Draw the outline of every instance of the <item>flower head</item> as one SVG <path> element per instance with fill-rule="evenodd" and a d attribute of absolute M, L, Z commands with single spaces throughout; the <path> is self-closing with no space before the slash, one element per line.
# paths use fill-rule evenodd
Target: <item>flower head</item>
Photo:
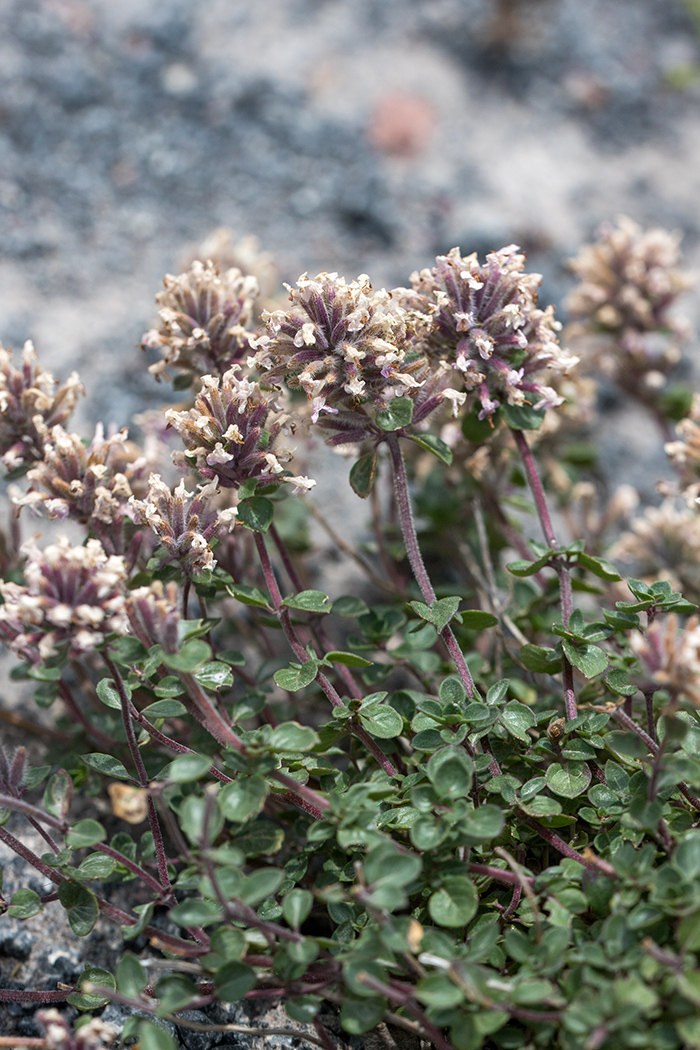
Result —
<path fill-rule="evenodd" d="M 691 617 L 683 629 L 679 629 L 678 619 L 675 614 L 670 614 L 661 621 L 657 620 L 644 632 L 635 632 L 631 638 L 632 648 L 641 660 L 646 674 L 657 687 L 665 689 L 675 695 L 684 696 L 700 707 L 700 619 L 696 616 Z"/>
<path fill-rule="evenodd" d="M 675 468 L 682 493 L 690 503 L 695 503 L 700 495 L 700 396 L 695 393 L 689 415 L 677 424 L 676 429 L 678 440 L 665 444 L 665 451 Z"/>
<path fill-rule="evenodd" d="M 214 263 L 195 260 L 188 271 L 178 276 L 168 275 L 164 278 L 165 289 L 155 297 L 159 307 L 159 327 L 145 334 L 141 343 L 144 349 L 160 349 L 163 355 L 162 360 L 149 367 L 157 378 L 171 365 L 195 377 L 207 373 L 222 374 L 235 362 L 243 359 L 248 352 L 251 333 L 247 329 L 253 316 L 253 307 L 259 291 L 256 279 L 234 267 L 222 273 Z"/>
<path fill-rule="evenodd" d="M 125 600 L 126 568 L 122 557 L 108 556 L 98 539 L 91 539 L 83 546 L 74 547 L 64 535 L 42 551 L 32 540 L 21 548 L 27 557 L 24 573 L 27 585 L 0 581 L 0 591 L 5 602 L 0 608 L 0 624 L 13 649 L 24 652 L 36 659 L 45 660 L 64 646 L 70 656 L 77 656 L 99 647 L 110 633 L 126 634 L 128 629 L 124 608 Z"/>
<path fill-rule="evenodd" d="M 146 461 L 137 447 L 128 443 L 126 430 L 105 439 L 101 425 L 97 427 L 92 442 L 87 446 L 77 434 L 67 432 L 58 424 L 47 435 L 43 459 L 27 473 L 32 487 L 27 494 L 16 501 L 19 506 L 44 507 L 51 518 L 71 518 L 87 525 L 113 553 L 122 549 L 125 512 L 130 497 L 141 490 Z"/>
<path fill-rule="evenodd" d="M 636 573 L 646 580 L 669 579 L 674 589 L 679 590 L 692 601 L 700 600 L 700 516 L 694 508 L 679 505 L 672 499 L 667 499 L 658 507 L 647 508 L 643 515 L 633 520 L 631 530 L 624 533 L 608 553 L 610 558 L 634 563 Z"/>
<path fill-rule="evenodd" d="M 685 335 L 685 326 L 672 318 L 670 311 L 678 296 L 694 284 L 693 276 L 680 269 L 679 234 L 657 228 L 645 231 L 629 217 L 619 217 L 616 227 L 606 223 L 601 227 L 594 243 L 583 247 L 569 265 L 581 281 L 569 295 L 566 304 L 570 314 L 578 323 L 572 330 L 592 339 L 592 353 L 596 364 L 609 375 L 624 382 L 626 388 L 639 386 L 640 394 L 648 394 L 664 384 L 666 375 L 679 358 L 678 344 Z"/>
<path fill-rule="evenodd" d="M 186 452 L 172 454 L 176 463 L 183 471 L 193 468 L 205 479 L 217 479 L 222 486 L 238 488 L 244 481 L 262 477 L 268 482 L 288 480 L 301 484 L 307 480 L 283 476 L 283 464 L 292 458 L 292 452 L 278 448 L 273 453 L 273 447 L 289 418 L 280 409 L 274 397 L 263 392 L 257 384 L 239 375 L 240 366 L 234 366 L 220 378 L 205 375 L 193 408 L 188 411 L 167 410 L 166 418 L 184 441 Z"/>
<path fill-rule="evenodd" d="M 165 586 L 161 581 L 155 581 L 148 587 L 141 587 L 131 591 L 126 602 L 126 612 L 131 630 L 148 648 L 158 643 L 167 653 L 176 653 L 179 647 L 179 626 L 180 618 L 177 605 L 177 585 L 173 581 Z"/>
<path fill-rule="evenodd" d="M 437 258 L 435 267 L 413 274 L 411 280 L 413 291 L 405 293 L 405 301 L 425 313 L 432 323 L 421 342 L 431 362 L 446 365 L 457 373 L 466 391 L 477 391 L 481 419 L 492 416 L 504 401 L 513 405 L 529 404 L 536 408 L 549 408 L 562 403 L 563 397 L 534 377 L 545 368 L 553 374 L 562 374 L 576 363 L 576 359 L 564 353 L 558 344 L 556 334 L 561 326 L 554 318 L 554 307 L 537 308 L 537 291 L 542 276 L 523 272 L 524 258 L 514 244 L 486 256 L 485 263 L 479 264 L 476 253 L 463 258 L 458 247 Z"/>
<path fill-rule="evenodd" d="M 12 367 L 11 352 L 0 346 L 0 456 L 7 470 L 15 470 L 31 465 L 42 458 L 43 446 L 50 428 L 67 420 L 84 388 L 76 372 L 72 373 L 67 382 L 59 386 L 51 373 L 42 370 L 32 343 L 28 341 L 24 344 L 20 369 Z"/>
<path fill-rule="evenodd" d="M 158 536 L 164 552 L 164 563 L 178 562 L 187 577 L 213 569 L 215 562 L 209 542 L 219 534 L 233 526 L 236 514 L 236 508 L 226 508 L 218 512 L 210 505 L 217 488 L 217 479 L 201 487 L 196 494 L 186 491 L 184 479 L 178 484 L 174 491 L 163 482 L 159 474 L 151 474 L 149 481 L 149 492 L 142 501 L 132 496 L 129 502 L 135 523 L 146 525 Z"/>
<path fill-rule="evenodd" d="M 409 355 L 413 318 L 386 290 L 374 291 L 368 277 L 363 274 L 349 283 L 335 273 L 322 272 L 311 280 L 305 273 L 299 280 L 295 289 L 288 286 L 291 309 L 263 313 L 264 331 L 254 342 L 256 352 L 251 362 L 264 373 L 266 382 L 285 380 L 292 389 L 304 389 L 312 405 L 312 418 L 315 423 L 322 413 L 334 414 L 341 410 L 352 410 L 368 402 L 381 409 L 393 398 L 416 390 L 421 385 L 416 375 L 424 364 L 417 354 Z"/>

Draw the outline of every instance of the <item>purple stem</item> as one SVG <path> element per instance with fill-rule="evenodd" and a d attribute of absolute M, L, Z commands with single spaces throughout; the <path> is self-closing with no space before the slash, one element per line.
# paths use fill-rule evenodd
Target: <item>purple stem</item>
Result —
<path fill-rule="evenodd" d="M 224 746 L 228 745 L 242 754 L 247 754 L 243 743 L 212 704 L 199 684 L 192 675 L 181 673 L 180 677 L 190 693 L 195 714 L 215 739 Z M 294 796 L 301 808 L 318 819 L 323 819 L 323 811 L 330 807 L 330 803 L 322 796 L 294 780 L 277 768 L 268 774 L 280 783 Z"/>
<path fill-rule="evenodd" d="M 307 662 L 308 656 L 291 623 L 288 610 L 282 605 L 282 597 L 262 535 L 256 531 L 255 541 L 267 587 L 272 599 L 275 610 L 290 646 L 295 655 L 302 663 Z M 393 779 L 398 773 L 391 762 L 368 733 L 360 726 L 353 726 L 352 730 L 374 757 L 383 770 Z M 317 678 L 319 684 L 333 707 L 344 706 L 339 695 L 327 677 L 319 672 Z"/>
<path fill-rule="evenodd" d="M 615 869 L 608 863 L 598 858 L 594 861 L 588 860 L 553 831 L 521 811 L 519 815 L 520 820 L 536 831 L 538 835 L 562 855 L 575 860 L 585 867 L 591 870 L 599 870 L 612 877 L 616 877 Z"/>
<path fill-rule="evenodd" d="M 129 748 L 137 773 L 140 785 L 144 790 L 148 789 L 149 780 L 136 739 L 130 708 L 130 702 L 120 673 L 106 651 L 102 655 L 106 666 L 115 683 L 121 701 L 122 717 Z M 147 796 L 147 804 L 149 824 L 153 837 L 157 865 L 161 884 L 159 889 L 165 900 L 174 898 L 167 867 L 167 860 L 159 820 L 150 792 Z"/>
<path fill-rule="evenodd" d="M 633 732 L 642 739 L 651 754 L 655 757 L 659 754 L 659 747 L 654 740 L 625 713 L 621 708 L 618 708 L 612 712 L 612 717 L 621 725 L 625 728 Z M 700 811 L 700 800 L 696 796 L 692 794 L 687 786 L 684 782 L 680 782 L 677 786 L 679 791 L 696 810 Z"/>
<path fill-rule="evenodd" d="M 511 431 L 520 454 L 536 507 L 541 527 L 547 543 L 552 549 L 557 549 L 558 545 L 548 509 L 545 494 L 533 456 L 526 438 L 522 431 L 512 429 Z M 559 579 L 563 627 L 567 629 L 573 606 L 571 578 L 565 561 L 559 556 L 552 560 Z M 573 678 L 573 668 L 564 653 L 562 661 L 565 698 L 565 711 L 567 720 L 573 720 L 578 715 Z"/>
<path fill-rule="evenodd" d="M 415 578 L 425 602 L 429 605 L 436 600 L 436 595 L 425 566 L 418 542 L 412 511 L 404 461 L 397 436 L 389 432 L 386 439 L 391 455 L 396 497 L 400 523 L 408 557 Z M 441 633 L 469 697 L 474 699 L 475 693 L 474 683 L 462 652 L 451 628 L 448 624 Z"/>
<path fill-rule="evenodd" d="M 518 886 L 522 886 L 522 879 L 513 872 L 474 862 L 468 865 L 468 870 L 473 874 L 480 876 L 485 876 L 508 885 Z M 524 876 L 525 880 L 532 884 L 535 880 L 528 876 Z"/>
<path fill-rule="evenodd" d="M 4 828 L 0 826 L 0 838 L 6 845 L 43 875 L 50 881 L 57 885 L 64 881 L 64 876 L 60 873 L 42 862 L 38 856 L 14 836 Z"/>

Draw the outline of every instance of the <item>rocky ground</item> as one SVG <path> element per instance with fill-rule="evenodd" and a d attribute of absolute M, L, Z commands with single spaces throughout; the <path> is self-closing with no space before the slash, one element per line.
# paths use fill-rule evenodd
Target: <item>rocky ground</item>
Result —
<path fill-rule="evenodd" d="M 6 346 L 33 338 L 46 366 L 62 377 L 77 367 L 89 391 L 80 420 L 86 429 L 97 419 L 120 426 L 165 396 L 146 373 L 135 345 L 153 316 L 153 296 L 164 274 L 215 226 L 255 235 L 273 252 L 285 281 L 322 268 L 352 275 L 368 271 L 376 284 L 404 284 L 411 271 L 456 244 L 481 252 L 515 241 L 527 250 L 531 266 L 545 274 L 544 300 L 559 302 L 571 282 L 562 264 L 601 221 L 626 212 L 641 223 L 681 228 L 688 260 L 698 268 L 700 220 L 699 34 L 695 0 L 334 0 L 94 0 L 0 0 L 0 338 Z M 57 919 L 21 923 L 0 920 L 2 980 L 30 984 L 72 980 L 82 963 Z M 636 417 L 611 402 L 602 437 L 613 474 L 648 484 L 656 469 L 644 460 L 644 432 L 634 432 Z M 0 1019 L 2 1032 L 37 1034 L 27 1009 L 11 1008 Z M 225 1036 L 221 1046 L 292 1046 L 290 1038 Z M 178 1035 L 187 1050 L 206 1050 L 212 1043 L 183 1030 Z M 117 946 L 106 930 L 100 950 L 108 957 Z M 17 862 L 11 862 L 5 880 L 16 878 Z"/>

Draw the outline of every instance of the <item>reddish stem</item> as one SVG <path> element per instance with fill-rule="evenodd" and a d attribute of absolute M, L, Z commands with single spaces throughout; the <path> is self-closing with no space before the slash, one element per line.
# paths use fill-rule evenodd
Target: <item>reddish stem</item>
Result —
<path fill-rule="evenodd" d="M 556 551 L 558 544 L 550 516 L 544 491 L 534 459 L 523 431 L 510 429 L 521 457 L 535 505 L 542 530 L 548 545 Z M 567 565 L 560 555 L 551 560 L 559 579 L 563 627 L 567 629 L 573 607 L 571 579 Z M 565 711 L 567 720 L 573 720 L 578 715 L 573 678 L 573 669 L 567 657 L 563 654 L 562 666 L 565 697 Z"/>

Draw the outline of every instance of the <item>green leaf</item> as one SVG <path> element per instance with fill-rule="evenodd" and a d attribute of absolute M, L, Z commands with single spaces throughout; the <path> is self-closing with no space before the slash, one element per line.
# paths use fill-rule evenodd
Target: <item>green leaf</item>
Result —
<path fill-rule="evenodd" d="M 138 1029 L 138 1040 L 139 1050 L 178 1050 L 178 1045 L 173 1037 L 170 1033 L 163 1025 L 159 1025 L 156 1021 L 146 1020 L 140 1022 Z"/>
<path fill-rule="evenodd" d="M 618 581 L 622 578 L 611 563 L 602 558 L 594 557 L 583 552 L 578 552 L 576 560 L 578 564 L 582 566 L 599 578 L 611 582 Z"/>
<path fill-rule="evenodd" d="M 613 669 L 606 674 L 604 680 L 609 690 L 617 695 L 630 696 L 637 692 L 637 686 L 630 683 L 628 675 L 624 670 L 618 669 Z"/>
<path fill-rule="evenodd" d="M 48 780 L 44 793 L 44 806 L 53 816 L 63 819 L 70 808 L 73 795 L 73 781 L 64 769 L 60 769 Z"/>
<path fill-rule="evenodd" d="M 91 768 L 104 775 L 117 779 L 131 780 L 132 778 L 122 763 L 117 759 L 109 755 L 102 753 L 93 753 L 81 756 L 83 762 Z"/>
<path fill-rule="evenodd" d="M 556 650 L 528 643 L 520 647 L 519 654 L 520 660 L 526 669 L 538 673 L 545 673 L 549 674 L 556 673 L 561 670 L 561 658 L 556 655 Z"/>
<path fill-rule="evenodd" d="M 217 661 L 211 661 L 196 672 L 194 676 L 201 686 L 211 691 L 224 687 L 232 685 L 233 679 L 230 668 L 227 664 Z"/>
<path fill-rule="evenodd" d="M 292 929 L 298 930 L 309 915 L 313 905 L 313 895 L 310 891 L 299 888 L 295 888 L 288 892 L 283 899 L 283 913 L 285 920 Z"/>
<path fill-rule="evenodd" d="M 363 600 L 350 595 L 343 595 L 333 601 L 332 610 L 333 614 L 345 617 L 355 617 L 369 613 L 369 608 Z"/>
<path fill-rule="evenodd" d="M 315 659 L 310 659 L 301 665 L 292 663 L 288 668 L 281 669 L 274 674 L 273 680 L 279 687 L 291 692 L 295 692 L 308 686 L 316 677 L 319 667 L 319 662 Z"/>
<path fill-rule="evenodd" d="M 116 862 L 110 857 L 102 853 L 93 853 L 84 859 L 78 868 L 73 873 L 75 879 L 82 881 L 102 880 L 110 876 L 116 867 Z"/>
<path fill-rule="evenodd" d="M 216 971 L 214 980 L 215 986 L 220 1000 L 225 1003 L 236 1002 L 244 998 L 255 986 L 257 982 L 255 971 L 248 965 L 241 961 L 233 960 L 226 963 Z"/>
<path fill-rule="evenodd" d="M 268 788 L 264 778 L 257 774 L 236 780 L 229 784 L 224 785 L 218 797 L 220 808 L 225 818 L 238 823 L 244 823 L 257 814 L 263 809 L 268 792 Z"/>
<path fill-rule="evenodd" d="M 395 397 L 389 404 L 388 408 L 378 410 L 375 418 L 377 426 L 385 432 L 393 432 L 409 425 L 412 421 L 414 404 L 410 397 Z"/>
<path fill-rule="evenodd" d="M 409 435 L 410 439 L 427 451 L 433 454 L 443 463 L 447 466 L 451 466 L 453 459 L 453 453 L 450 447 L 443 441 L 439 438 L 429 433 L 422 433 Z"/>
<path fill-rule="evenodd" d="M 97 900 L 94 894 L 84 886 L 75 882 L 63 881 L 58 885 L 58 895 L 60 902 L 66 911 L 71 928 L 76 935 L 81 937 L 89 935 L 95 924 L 99 913 Z M 83 823 L 98 823 L 93 821 L 80 822 Z"/>
<path fill-rule="evenodd" d="M 468 816 L 459 821 L 458 830 L 461 842 L 468 845 L 479 845 L 498 837 L 503 830 L 505 819 L 503 811 L 495 805 L 485 804 L 470 812 Z"/>
<path fill-rule="evenodd" d="M 164 773 L 168 780 L 178 783 L 185 783 L 198 780 L 210 771 L 211 759 L 206 756 L 193 753 L 188 753 L 179 756 L 165 768 Z"/>
<path fill-rule="evenodd" d="M 98 821 L 91 819 L 85 819 L 76 823 L 69 831 L 66 836 L 66 846 L 70 849 L 77 849 L 91 846 L 104 841 L 107 837 L 105 829 Z"/>
<path fill-rule="evenodd" d="M 97 1009 L 105 1005 L 110 1001 L 109 997 L 102 995 L 80 990 L 84 984 L 91 984 L 110 989 L 116 989 L 115 977 L 109 971 L 99 968 L 90 967 L 86 965 L 85 969 L 79 978 L 77 984 L 79 991 L 70 994 L 65 998 L 69 1004 L 80 1010 L 92 1010 Z"/>
<path fill-rule="evenodd" d="M 284 1004 L 286 1012 L 291 1019 L 303 1024 L 308 1024 L 312 1023 L 322 1004 L 322 1000 L 319 996 L 306 995 L 294 997 L 286 1000 Z"/>
<path fill-rule="evenodd" d="M 435 790 L 440 798 L 454 799 L 466 797 L 472 788 L 473 762 L 463 748 L 448 746 L 432 755 L 427 766 L 428 775 Z"/>
<path fill-rule="evenodd" d="M 354 492 L 361 498 L 366 499 L 370 495 L 375 483 L 377 472 L 377 453 L 376 451 L 360 456 L 351 469 L 349 477 L 350 484 Z"/>
<path fill-rule="evenodd" d="M 535 574 L 550 563 L 557 552 L 553 549 L 549 549 L 534 561 L 529 561 L 525 559 L 519 559 L 513 562 L 507 563 L 506 567 L 511 574 L 520 577 L 526 577 Z"/>
<path fill-rule="evenodd" d="M 196 998 L 198 993 L 196 984 L 189 978 L 181 974 L 169 974 L 160 978 L 157 982 L 154 992 L 158 1000 L 156 1016 L 161 1017 L 187 1007 Z"/>
<path fill-rule="evenodd" d="M 218 903 L 212 900 L 192 898 L 178 904 L 171 909 L 168 914 L 169 918 L 179 926 L 205 926 L 220 922 L 223 917 L 222 909 Z"/>
<path fill-rule="evenodd" d="M 180 651 L 174 654 L 163 652 L 162 658 L 164 663 L 173 670 L 188 674 L 193 674 L 202 668 L 211 658 L 211 651 L 207 642 L 200 638 L 195 638 L 185 642 Z"/>
<path fill-rule="evenodd" d="M 586 763 L 569 761 L 564 764 L 553 764 L 548 767 L 546 775 L 547 785 L 554 794 L 567 798 L 573 798 L 586 791 L 591 781 L 592 774 L 590 769 Z"/>
<path fill-rule="evenodd" d="M 516 430 L 537 430 L 541 425 L 545 417 L 545 409 L 535 409 L 528 405 L 513 405 L 506 402 L 500 406 L 500 410 L 502 417 L 508 426 Z"/>
<path fill-rule="evenodd" d="M 259 496 L 253 496 L 239 501 L 238 506 L 237 523 L 252 531 L 264 533 L 269 529 L 274 517 L 274 505 L 269 499 Z"/>
<path fill-rule="evenodd" d="M 246 877 L 240 892 L 240 896 L 244 903 L 253 908 L 275 893 L 284 880 L 285 872 L 278 868 L 260 868 Z"/>
<path fill-rule="evenodd" d="M 142 714 L 150 720 L 159 718 L 178 717 L 188 713 L 185 705 L 179 701 L 174 699 L 163 699 L 155 702 L 142 710 Z"/>
<path fill-rule="evenodd" d="M 121 666 L 128 667 L 142 662 L 146 657 L 148 652 L 144 644 L 134 637 L 128 636 L 123 637 L 119 637 L 110 642 L 110 654 L 114 662 Z"/>
<path fill-rule="evenodd" d="M 112 679 L 106 678 L 98 682 L 96 688 L 97 695 L 103 704 L 108 707 L 117 710 L 121 710 L 121 702 L 119 694 Z M 124 683 L 124 689 L 129 700 L 131 696 L 131 690 Z"/>
<path fill-rule="evenodd" d="M 148 974 L 135 954 L 126 951 L 119 961 L 116 971 L 116 984 L 120 993 L 131 998 L 138 998 L 148 984 Z"/>
<path fill-rule="evenodd" d="M 320 744 L 320 739 L 317 733 L 310 727 L 300 725 L 297 721 L 282 723 L 273 729 L 269 739 L 269 746 L 271 750 L 281 752 L 302 752 L 309 751 Z"/>
<path fill-rule="evenodd" d="M 307 590 L 286 598 L 282 601 L 282 605 L 289 608 L 316 613 L 331 613 L 331 603 L 328 595 L 321 591 L 315 590 Z"/>
<path fill-rule="evenodd" d="M 477 609 L 469 609 L 463 611 L 459 614 L 459 618 L 463 627 L 472 630 L 482 630 L 497 625 L 499 621 L 497 617 L 490 613 Z"/>
<path fill-rule="evenodd" d="M 592 678 L 604 671 L 608 664 L 608 658 L 605 652 L 597 646 L 586 644 L 576 644 L 568 639 L 562 638 L 562 647 L 571 664 L 580 670 L 586 678 Z"/>
<path fill-rule="evenodd" d="M 372 735 L 380 739 L 391 739 L 400 735 L 403 731 L 403 720 L 400 714 L 392 707 L 386 704 L 374 702 L 361 707 L 358 713 L 359 720 L 363 728 Z"/>
<path fill-rule="evenodd" d="M 134 905 L 132 909 L 138 916 L 137 922 L 131 925 L 126 925 L 121 927 L 122 937 L 126 940 L 131 940 L 139 936 L 150 922 L 154 911 L 154 903 L 150 902 L 142 905 Z"/>
<path fill-rule="evenodd" d="M 243 604 L 262 608 L 270 610 L 270 605 L 267 597 L 259 588 L 241 584 L 231 584 L 226 587 L 227 592 Z"/>
<path fill-rule="evenodd" d="M 174 676 L 166 676 L 165 678 L 159 679 L 153 688 L 156 696 L 164 698 L 172 698 L 180 695 L 185 692 L 185 688 L 179 679 Z"/>
<path fill-rule="evenodd" d="M 438 631 L 443 631 L 456 612 L 462 599 L 456 596 L 432 601 L 429 606 L 422 602 L 414 601 L 410 603 L 415 612 L 423 619 L 435 625 Z"/>
<path fill-rule="evenodd" d="M 441 887 L 430 896 L 428 904 L 430 916 L 437 925 L 449 928 L 463 927 L 471 920 L 476 913 L 478 902 L 477 892 L 471 880 L 464 876 L 449 876 L 443 879 Z"/>
<path fill-rule="evenodd" d="M 500 713 L 500 720 L 510 734 L 525 743 L 530 744 L 532 740 L 527 731 L 536 725 L 536 717 L 530 708 L 516 701 L 510 701 Z"/>
<path fill-rule="evenodd" d="M 353 653 L 342 651 L 334 650 L 325 654 L 323 660 L 332 663 L 337 663 L 351 667 L 367 667 L 373 665 L 371 661 Z"/>
<path fill-rule="evenodd" d="M 446 973 L 432 973 L 420 979 L 416 987 L 416 998 L 421 1002 L 434 1008 L 445 1009 L 456 1006 L 463 1001 L 465 994 L 464 990 L 454 983 Z"/>
<path fill-rule="evenodd" d="M 7 913 L 9 917 L 19 919 L 27 919 L 41 912 L 43 908 L 41 900 L 38 894 L 31 889 L 25 888 L 16 891 L 12 896 Z"/>
<path fill-rule="evenodd" d="M 376 997 L 355 1000 L 345 997 L 341 1008 L 340 1017 L 342 1028 L 351 1035 L 360 1035 L 373 1029 L 381 1022 L 387 1009 L 387 1005 L 384 999 Z"/>

